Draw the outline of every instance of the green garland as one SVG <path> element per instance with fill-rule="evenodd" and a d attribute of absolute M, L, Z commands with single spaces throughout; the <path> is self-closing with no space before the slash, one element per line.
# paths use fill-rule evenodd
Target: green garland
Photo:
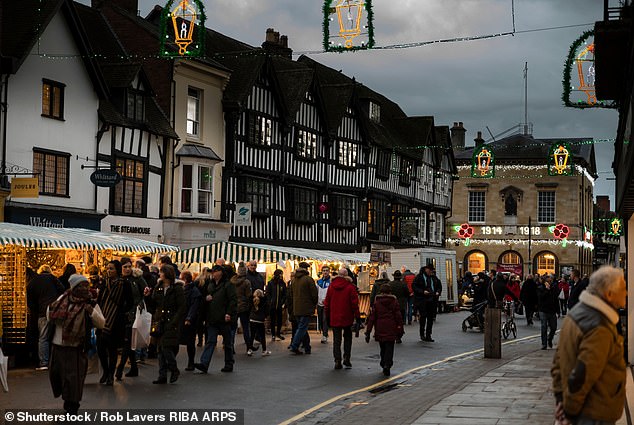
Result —
<path fill-rule="evenodd" d="M 167 44 L 174 44 L 174 37 L 169 35 L 167 29 L 171 22 L 170 16 L 174 0 L 169 0 L 161 12 L 160 27 L 160 38 L 159 57 L 167 58 L 190 57 L 201 57 L 205 56 L 204 44 L 206 32 L 205 24 L 206 18 L 203 3 L 199 0 L 188 0 L 196 4 L 198 11 L 198 22 L 194 23 L 196 26 L 192 43 L 193 47 L 189 46 L 184 56 Z"/>
<path fill-rule="evenodd" d="M 341 52 L 361 50 L 371 49 L 375 45 L 374 36 L 373 19 L 372 0 L 365 0 L 364 3 L 365 10 L 367 11 L 367 20 L 368 40 L 367 44 L 359 46 L 355 46 L 348 48 L 341 46 L 337 46 L 329 44 L 330 34 L 330 15 L 335 12 L 332 4 L 334 0 L 325 0 L 323 7 L 323 46 L 325 51 L 332 52 Z"/>
<path fill-rule="evenodd" d="M 567 59 L 565 63 L 562 85 L 563 83 L 563 90 L 562 99 L 565 106 L 569 107 L 585 109 L 586 108 L 616 108 L 616 102 L 599 100 L 594 104 L 590 104 L 586 102 L 582 101 L 573 102 L 570 100 L 570 96 L 572 88 L 571 83 L 571 77 L 572 67 L 576 59 L 576 55 L 577 51 L 582 44 L 584 42 L 589 38 L 594 35 L 594 30 L 588 30 L 581 35 L 570 47 Z"/>

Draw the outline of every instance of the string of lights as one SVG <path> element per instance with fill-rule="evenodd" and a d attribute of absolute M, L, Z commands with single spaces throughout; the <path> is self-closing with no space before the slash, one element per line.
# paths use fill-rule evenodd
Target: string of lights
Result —
<path fill-rule="evenodd" d="M 526 246 L 530 243 L 527 239 L 476 239 L 470 238 L 470 245 L 519 245 Z M 564 245 L 563 240 L 545 239 L 532 239 L 530 242 L 533 245 L 560 246 Z M 582 240 L 567 240 L 566 245 L 576 245 L 574 246 L 590 249 L 594 249 L 594 245 L 592 243 Z M 447 238 L 445 242 L 455 245 L 464 242 L 464 239 L 456 238 Z"/>

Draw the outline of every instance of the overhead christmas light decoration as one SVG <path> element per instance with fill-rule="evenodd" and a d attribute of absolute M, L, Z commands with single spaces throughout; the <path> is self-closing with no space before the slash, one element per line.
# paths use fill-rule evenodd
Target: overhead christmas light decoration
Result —
<path fill-rule="evenodd" d="M 548 172 L 550 176 L 565 175 L 572 175 L 574 170 L 572 157 L 570 149 L 566 143 L 556 143 L 551 146 L 548 161 Z"/>
<path fill-rule="evenodd" d="M 585 32 L 571 45 L 564 69 L 563 84 L 563 93 L 562 98 L 565 105 L 569 107 L 582 108 L 603 107 L 601 108 L 617 108 L 616 103 L 612 101 L 597 100 L 595 87 L 594 46 L 594 30 L 590 30 Z M 571 92 L 578 92 L 584 94 L 571 101 Z"/>
<path fill-rule="evenodd" d="M 371 0 L 326 0 L 323 7 L 324 17 L 323 29 L 324 37 L 323 43 L 325 51 L 335 51 L 340 52 L 367 49 L 374 47 L 373 14 Z"/>
<path fill-rule="evenodd" d="M 169 0 L 162 11 L 160 28 L 161 32 L 159 56 L 172 58 L 175 57 L 199 57 L 204 55 L 205 23 L 204 7 L 200 0 L 182 0 L 173 8 L 174 0 Z M 173 48 L 174 44 L 178 49 L 177 51 Z"/>
<path fill-rule="evenodd" d="M 464 246 L 469 246 L 470 244 L 470 239 L 473 235 L 474 234 L 474 230 L 472 226 L 471 226 L 467 223 L 462 223 L 464 224 L 454 226 L 454 230 L 458 233 L 459 238 L 464 240 Z"/>
<path fill-rule="evenodd" d="M 564 224 L 560 223 L 555 226 L 550 226 L 549 229 L 550 232 L 553 233 L 554 238 L 562 241 L 562 247 L 566 248 L 567 244 L 567 237 L 569 236 L 570 230 L 568 226 Z"/>
<path fill-rule="evenodd" d="M 610 223 L 610 227 L 611 231 L 607 235 L 619 237 L 623 234 L 622 233 L 623 223 L 621 219 L 617 218 L 614 218 Z"/>
<path fill-rule="evenodd" d="M 495 157 L 493 151 L 487 146 L 482 146 L 479 150 L 475 149 L 473 154 L 472 161 L 471 176 L 481 178 L 491 178 L 495 176 Z"/>

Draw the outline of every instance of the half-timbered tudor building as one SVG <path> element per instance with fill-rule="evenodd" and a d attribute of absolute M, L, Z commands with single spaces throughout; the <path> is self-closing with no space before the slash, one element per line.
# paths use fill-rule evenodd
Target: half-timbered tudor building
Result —
<path fill-rule="evenodd" d="M 32 173 L 39 178 L 39 197 L 14 200 L 7 203 L 5 220 L 16 223 L 53 227 L 79 227 L 101 230 L 103 217 L 159 217 L 159 197 L 151 196 L 161 190 L 164 161 L 159 151 L 167 140 L 176 137 L 163 113 L 151 97 L 152 91 L 138 65 L 127 62 L 125 52 L 103 20 L 87 7 L 69 0 L 2 2 L 2 42 L 0 55 L 3 59 L 1 67 L 3 103 L 0 119 L 2 123 L 3 175 Z M 97 188 L 89 178 L 96 168 L 117 169 L 123 180 L 112 188 Z"/>

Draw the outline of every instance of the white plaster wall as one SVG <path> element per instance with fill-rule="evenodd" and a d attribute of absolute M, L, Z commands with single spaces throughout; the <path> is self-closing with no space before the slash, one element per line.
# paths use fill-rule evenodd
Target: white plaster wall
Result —
<path fill-rule="evenodd" d="M 33 146 L 67 153 L 71 153 L 69 194 L 71 198 L 45 196 L 35 199 L 20 199 L 20 202 L 35 203 L 45 205 L 94 209 L 94 187 L 89 179 L 92 169 L 81 170 L 80 165 L 86 162 L 77 160 L 75 156 L 96 158 L 96 141 L 98 98 L 93 88 L 92 83 L 80 57 L 53 59 L 43 57 L 37 54 L 79 55 L 80 53 L 72 36 L 67 27 L 65 19 L 60 11 L 52 20 L 45 30 L 38 46 L 36 45 L 17 73 L 9 78 L 8 99 L 7 152 L 7 162 L 31 169 L 33 165 Z M 43 77 L 66 84 L 64 95 L 64 121 L 41 117 L 41 94 Z"/>
<path fill-rule="evenodd" d="M 159 175 L 151 173 L 149 173 L 149 180 L 147 202 L 147 218 L 160 218 L 160 199 L 162 194 L 161 187 L 161 179 Z"/>

